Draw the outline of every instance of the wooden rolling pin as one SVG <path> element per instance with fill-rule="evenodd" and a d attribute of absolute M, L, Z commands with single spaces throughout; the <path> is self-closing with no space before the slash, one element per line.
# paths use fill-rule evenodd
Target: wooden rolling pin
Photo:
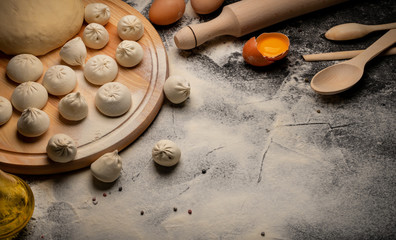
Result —
<path fill-rule="evenodd" d="M 178 31 L 174 37 L 175 44 L 180 49 L 192 49 L 215 37 L 223 35 L 231 35 L 237 37 L 250 33 L 282 21 L 288 19 L 324 8 L 343 2 L 348 0 L 244 0 L 225 6 L 218 17 L 208 22 L 194 25 L 187 26 Z"/>

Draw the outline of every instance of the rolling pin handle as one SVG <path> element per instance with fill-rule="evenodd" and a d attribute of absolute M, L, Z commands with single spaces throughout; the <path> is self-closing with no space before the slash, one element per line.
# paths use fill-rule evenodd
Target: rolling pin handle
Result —
<path fill-rule="evenodd" d="M 186 26 L 177 32 L 174 37 L 174 41 L 177 47 L 184 50 L 192 49 L 218 36 L 225 35 L 230 35 L 237 36 L 240 32 L 240 28 L 236 18 L 233 12 L 226 6 L 218 17 L 208 22 Z"/>
<path fill-rule="evenodd" d="M 197 41 L 196 36 L 194 32 L 190 26 L 186 26 L 179 30 L 175 36 L 174 37 L 174 41 L 177 47 L 180 49 L 186 50 L 195 48 L 196 46 L 197 48 Z"/>

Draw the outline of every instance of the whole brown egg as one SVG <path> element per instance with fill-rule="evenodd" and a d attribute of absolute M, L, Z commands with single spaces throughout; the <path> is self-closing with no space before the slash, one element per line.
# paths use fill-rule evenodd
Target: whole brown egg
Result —
<path fill-rule="evenodd" d="M 168 25 L 174 23 L 180 19 L 183 15 L 185 10 L 185 4 L 184 0 L 154 0 L 149 10 L 149 18 L 152 23 L 159 25 Z"/>

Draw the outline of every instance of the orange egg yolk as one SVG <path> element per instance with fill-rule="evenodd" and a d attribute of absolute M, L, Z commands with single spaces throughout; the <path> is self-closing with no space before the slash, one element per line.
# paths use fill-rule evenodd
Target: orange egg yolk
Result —
<path fill-rule="evenodd" d="M 257 46 L 259 52 L 263 55 L 269 57 L 275 57 L 283 53 L 288 50 L 288 44 L 282 39 L 280 39 L 275 37 L 270 36 L 263 38 L 258 41 Z"/>

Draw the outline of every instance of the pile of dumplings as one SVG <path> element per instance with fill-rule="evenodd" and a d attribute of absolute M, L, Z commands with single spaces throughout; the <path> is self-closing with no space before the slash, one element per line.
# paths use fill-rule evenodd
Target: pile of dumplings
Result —
<path fill-rule="evenodd" d="M 14 108 L 21 113 L 17 123 L 17 132 L 26 137 L 37 137 L 45 133 L 50 128 L 50 119 L 47 113 L 42 110 L 47 103 L 49 94 L 61 98 L 58 104 L 58 111 L 63 118 L 69 121 L 80 121 L 88 116 L 88 103 L 77 87 L 78 83 L 76 74 L 72 67 L 82 67 L 85 79 L 92 84 L 99 87 L 95 97 L 95 105 L 101 114 L 111 117 L 117 117 L 126 113 L 132 107 L 132 98 L 130 90 L 124 85 L 118 82 L 113 82 L 118 76 L 118 65 L 129 68 L 137 66 L 143 60 L 144 52 L 142 47 L 137 41 L 144 35 L 144 26 L 140 19 L 133 15 L 126 15 L 119 20 L 117 26 L 117 32 L 122 42 L 116 47 L 115 58 L 102 54 L 95 55 L 87 60 L 87 48 L 100 50 L 109 43 L 109 33 L 104 26 L 109 22 L 111 13 L 109 7 L 102 3 L 90 3 L 85 8 L 85 19 L 87 23 L 81 37 L 76 37 L 68 41 L 60 50 L 59 55 L 65 65 L 58 65 L 50 66 L 45 72 L 41 83 L 36 82 L 43 76 L 44 66 L 40 59 L 31 54 L 20 54 L 13 57 L 7 64 L 6 71 L 8 78 L 19 84 L 14 90 L 10 100 L 0 95 L 0 125 L 6 124 L 11 117 Z M 50 138 L 46 149 L 48 157 L 55 162 L 65 163 L 74 160 L 77 153 L 77 146 L 74 140 L 65 134 L 56 134 Z M 110 155 L 118 159 L 114 169 L 102 171 L 99 178 L 106 181 L 115 179 L 119 176 L 121 160 L 115 154 Z M 111 177 L 101 176 L 105 173 L 112 173 Z"/>

